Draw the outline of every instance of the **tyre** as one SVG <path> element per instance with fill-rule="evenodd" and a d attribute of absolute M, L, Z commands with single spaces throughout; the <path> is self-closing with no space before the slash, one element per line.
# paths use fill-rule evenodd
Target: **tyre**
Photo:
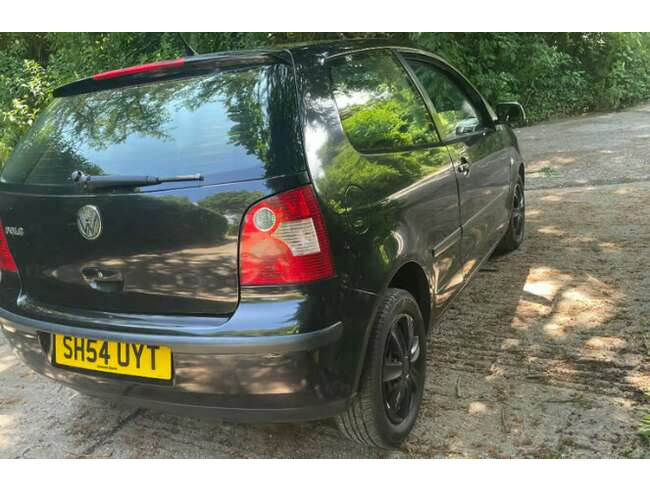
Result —
<path fill-rule="evenodd" d="M 388 289 L 372 329 L 358 393 L 348 410 L 336 418 L 338 427 L 346 437 L 364 445 L 387 448 L 398 446 L 407 437 L 415 422 L 420 408 L 425 378 L 426 356 L 425 348 L 426 340 L 423 318 L 417 302 L 409 292 L 399 289 Z"/>
<path fill-rule="evenodd" d="M 519 175 L 514 189 L 511 216 L 508 228 L 504 236 L 498 246 L 497 251 L 501 253 L 505 253 L 513 251 L 519 248 L 524 239 L 525 227 L 525 196 L 523 178 Z"/>

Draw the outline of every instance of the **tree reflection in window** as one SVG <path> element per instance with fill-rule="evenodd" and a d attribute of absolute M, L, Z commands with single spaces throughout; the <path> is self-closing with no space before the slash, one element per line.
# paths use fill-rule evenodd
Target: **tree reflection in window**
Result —
<path fill-rule="evenodd" d="M 415 61 L 408 61 L 431 100 L 435 108 L 440 123 L 441 135 L 445 139 L 477 131 L 481 125 L 479 115 L 468 98 L 456 84 L 449 77 L 446 73 L 431 64 Z"/>
<path fill-rule="evenodd" d="M 354 147 L 361 152 L 391 151 L 431 144 L 437 140 L 432 121 L 421 98 L 409 81 L 406 73 L 392 54 L 386 51 L 371 51 L 348 55 L 331 61 L 329 65 L 335 99 L 345 133 Z"/>
<path fill-rule="evenodd" d="M 218 173 L 249 172 L 252 177 L 269 177 L 286 173 L 303 167 L 293 144 L 299 131 L 296 98 L 291 68 L 286 65 L 273 63 L 236 69 L 217 69 L 213 75 L 171 80 L 100 91 L 58 99 L 46 110 L 9 159 L 2 172 L 2 182 L 25 184 L 66 184 L 73 170 L 80 170 L 92 175 L 128 174 L 133 175 L 170 175 L 196 173 L 207 175 Z"/>

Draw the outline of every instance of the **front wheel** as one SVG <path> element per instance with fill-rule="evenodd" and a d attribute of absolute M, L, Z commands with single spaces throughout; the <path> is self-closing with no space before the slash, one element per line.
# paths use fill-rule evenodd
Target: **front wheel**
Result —
<path fill-rule="evenodd" d="M 409 292 L 399 289 L 389 289 L 381 306 L 370 338 L 358 395 L 352 402 L 348 410 L 337 418 L 337 425 L 346 437 L 364 445 L 387 448 L 397 446 L 408 436 L 417 418 L 423 393 L 426 363 L 424 322 L 417 302 Z"/>
<path fill-rule="evenodd" d="M 524 183 L 520 174 L 514 188 L 510 222 L 509 226 L 505 234 L 497 248 L 498 251 L 504 253 L 513 251 L 519 248 L 524 239 L 525 225 L 525 202 Z"/>

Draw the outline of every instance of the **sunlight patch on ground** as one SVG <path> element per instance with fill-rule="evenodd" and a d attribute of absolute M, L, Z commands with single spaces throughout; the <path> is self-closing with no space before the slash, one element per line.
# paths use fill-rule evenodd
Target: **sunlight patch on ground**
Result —
<path fill-rule="evenodd" d="M 633 372 L 625 377 L 625 381 L 631 385 L 637 388 L 641 391 L 645 391 L 650 390 L 650 373 Z"/>
<path fill-rule="evenodd" d="M 527 219 L 534 218 L 541 216 L 543 214 L 541 210 L 539 209 L 534 209 L 528 208 L 530 209 L 526 209 L 526 217 Z"/>
<path fill-rule="evenodd" d="M 9 429 L 12 427 L 15 416 L 7 415 L 0 414 L 0 449 L 7 449 L 10 445 L 9 436 L 8 438 Z"/>
<path fill-rule="evenodd" d="M 537 229 L 537 231 L 543 234 L 551 235 L 554 236 L 561 237 L 566 235 L 565 231 L 561 230 L 554 226 L 548 226 L 544 227 L 541 227 Z"/>
<path fill-rule="evenodd" d="M 529 273 L 511 325 L 524 330 L 537 326 L 550 338 L 561 339 L 569 333 L 574 333 L 599 327 L 616 316 L 618 306 L 623 298 L 621 292 L 589 274 L 576 277 L 551 267 L 541 266 L 530 268 Z"/>
<path fill-rule="evenodd" d="M 598 241 L 597 239 L 592 236 L 583 234 L 579 236 L 574 236 L 566 240 L 566 243 L 569 244 L 580 245 L 583 249 L 582 245 L 593 243 L 597 243 Z"/>
<path fill-rule="evenodd" d="M 515 349 L 519 347 L 521 343 L 521 340 L 516 338 L 506 338 L 508 339 L 504 339 L 501 345 L 501 349 L 504 350 L 510 350 Z"/>
<path fill-rule="evenodd" d="M 1 358 L 0 359 L 0 373 L 1 373 L 9 369 L 13 366 L 16 361 L 15 357 L 13 356 L 6 356 Z"/>
<path fill-rule="evenodd" d="M 601 251 L 612 252 L 618 252 L 622 251 L 622 247 L 618 244 L 613 242 L 599 242 L 598 245 L 601 250 Z"/>
<path fill-rule="evenodd" d="M 489 375 L 485 377 L 486 380 L 490 380 L 494 379 L 498 377 L 503 377 L 505 374 L 505 369 L 493 363 L 490 367 L 489 371 Z"/>
<path fill-rule="evenodd" d="M 560 286 L 560 285 L 554 282 L 550 281 L 532 281 L 526 283 L 524 287 L 524 291 L 533 295 L 541 297 L 549 301 L 553 300 Z"/>
<path fill-rule="evenodd" d="M 627 342 L 623 339 L 619 337 L 604 337 L 594 336 L 585 343 L 585 347 L 589 349 L 610 350 L 619 350 L 623 348 L 627 345 Z"/>
<path fill-rule="evenodd" d="M 629 345 L 625 339 L 617 337 L 594 336 L 585 342 L 583 347 L 579 351 L 581 358 L 606 362 L 628 364 L 637 364 L 642 361 L 639 355 L 632 355 L 633 359 L 628 355 L 621 355 L 621 351 Z"/>
<path fill-rule="evenodd" d="M 562 293 L 562 298 L 567 300 L 581 303 L 587 305 L 593 304 L 592 298 L 587 292 L 576 289 L 571 289 Z"/>
<path fill-rule="evenodd" d="M 553 194 L 545 196 L 541 198 L 541 200 L 547 202 L 560 202 L 564 200 L 564 197 L 559 195 Z"/>
<path fill-rule="evenodd" d="M 488 412 L 488 408 L 487 407 L 484 403 L 480 402 L 471 402 L 468 407 L 468 413 L 472 415 L 476 415 L 483 414 Z"/>
<path fill-rule="evenodd" d="M 546 334 L 551 337 L 562 337 L 565 335 L 566 331 L 564 326 L 559 325 L 556 323 L 551 322 L 544 325 L 543 329 Z"/>

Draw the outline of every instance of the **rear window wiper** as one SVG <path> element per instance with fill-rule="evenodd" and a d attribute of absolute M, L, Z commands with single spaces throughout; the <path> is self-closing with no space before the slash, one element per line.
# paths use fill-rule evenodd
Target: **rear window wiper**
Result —
<path fill-rule="evenodd" d="M 170 182 L 202 181 L 205 178 L 200 174 L 196 174 L 166 177 L 144 176 L 118 175 L 110 176 L 93 176 L 84 174 L 82 171 L 76 170 L 70 175 L 73 182 L 88 189 L 112 188 L 123 187 L 138 187 L 156 185 L 163 183 Z"/>

